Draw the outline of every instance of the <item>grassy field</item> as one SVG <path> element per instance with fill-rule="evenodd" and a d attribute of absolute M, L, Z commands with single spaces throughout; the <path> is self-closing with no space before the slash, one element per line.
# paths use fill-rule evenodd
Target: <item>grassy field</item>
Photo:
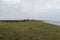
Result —
<path fill-rule="evenodd" d="M 0 22 L 0 40 L 60 40 L 60 26 L 50 24 L 41 22 L 39 21 L 28 21 L 24 22 Z"/>

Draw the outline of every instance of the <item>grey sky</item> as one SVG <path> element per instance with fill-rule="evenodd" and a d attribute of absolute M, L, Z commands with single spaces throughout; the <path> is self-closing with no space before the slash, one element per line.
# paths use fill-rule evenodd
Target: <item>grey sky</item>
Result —
<path fill-rule="evenodd" d="M 2 0 L 0 2 L 0 19 L 39 19 L 50 20 L 54 20 L 55 22 L 55 20 L 59 21 L 60 19 L 60 0 L 21 0 L 21 2 L 20 3 L 12 4 L 14 3 L 11 4 L 6 2 Z"/>

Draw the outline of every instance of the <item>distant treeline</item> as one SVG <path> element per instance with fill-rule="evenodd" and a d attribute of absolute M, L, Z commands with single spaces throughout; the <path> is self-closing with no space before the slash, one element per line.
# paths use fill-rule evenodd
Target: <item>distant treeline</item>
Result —
<path fill-rule="evenodd" d="M 30 21 L 29 19 L 25 20 L 26 19 L 22 20 L 0 20 L 0 22 L 19 22 Z"/>

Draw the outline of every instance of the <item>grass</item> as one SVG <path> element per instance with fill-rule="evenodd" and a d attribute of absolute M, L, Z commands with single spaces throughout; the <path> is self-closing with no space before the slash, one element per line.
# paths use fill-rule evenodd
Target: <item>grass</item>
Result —
<path fill-rule="evenodd" d="M 27 21 L 25 22 L 0 22 L 0 40 L 60 40 L 60 26 L 50 24 L 37 21 Z"/>

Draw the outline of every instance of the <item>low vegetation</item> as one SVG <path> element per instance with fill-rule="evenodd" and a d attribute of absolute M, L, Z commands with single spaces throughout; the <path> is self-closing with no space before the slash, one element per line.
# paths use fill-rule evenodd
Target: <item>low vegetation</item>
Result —
<path fill-rule="evenodd" d="M 24 20 L 23 22 L 0 22 L 0 40 L 60 40 L 60 26 L 50 24 L 39 21 L 29 20 L 28 21 Z"/>

